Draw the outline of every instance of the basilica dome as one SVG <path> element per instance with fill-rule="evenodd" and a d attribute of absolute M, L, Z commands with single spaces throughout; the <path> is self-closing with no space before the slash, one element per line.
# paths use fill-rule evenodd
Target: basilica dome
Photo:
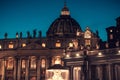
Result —
<path fill-rule="evenodd" d="M 50 26 L 47 32 L 47 37 L 75 37 L 76 36 L 76 32 L 79 31 L 81 32 L 82 31 L 80 26 L 77 21 L 70 16 L 70 12 L 66 5 L 65 5 L 61 11 L 61 14 L 59 18 L 58 18 L 54 21 L 53 22 Z"/>

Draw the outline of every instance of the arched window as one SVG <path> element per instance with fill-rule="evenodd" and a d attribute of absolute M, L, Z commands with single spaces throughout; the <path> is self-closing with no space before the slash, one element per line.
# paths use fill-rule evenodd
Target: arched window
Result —
<path fill-rule="evenodd" d="M 7 69 L 13 69 L 14 61 L 12 57 L 9 57 L 6 62 L 6 65 Z"/>
<path fill-rule="evenodd" d="M 36 58 L 37 57 L 33 56 L 31 57 L 30 66 L 31 69 L 36 69 Z"/>
<path fill-rule="evenodd" d="M 43 59 L 41 59 L 41 67 L 44 68 L 46 67 L 46 61 L 43 57 Z"/>
<path fill-rule="evenodd" d="M 26 61 L 24 60 L 22 60 L 22 69 L 26 67 Z"/>

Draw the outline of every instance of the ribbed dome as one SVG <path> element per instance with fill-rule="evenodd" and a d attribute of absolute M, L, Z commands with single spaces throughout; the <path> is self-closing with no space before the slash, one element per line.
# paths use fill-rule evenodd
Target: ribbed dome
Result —
<path fill-rule="evenodd" d="M 64 7 L 61 11 L 61 13 L 60 17 L 55 20 L 50 26 L 47 32 L 47 37 L 75 37 L 76 36 L 76 32 L 78 31 L 82 31 L 79 24 L 78 25 L 77 21 L 72 18 L 71 18 L 69 10 L 65 5 Z"/>

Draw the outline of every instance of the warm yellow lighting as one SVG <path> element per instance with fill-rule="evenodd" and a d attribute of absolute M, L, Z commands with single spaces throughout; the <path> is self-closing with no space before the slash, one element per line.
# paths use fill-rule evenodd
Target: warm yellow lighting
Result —
<path fill-rule="evenodd" d="M 15 46 L 13 44 L 9 44 L 8 48 L 9 47 L 11 49 Z"/>
<path fill-rule="evenodd" d="M 81 67 L 74 67 L 73 70 L 73 80 L 80 80 L 80 76 L 79 72 L 81 71 Z"/>
<path fill-rule="evenodd" d="M 73 43 L 69 43 L 69 47 L 73 47 Z"/>
<path fill-rule="evenodd" d="M 32 65 L 30 65 L 31 69 L 36 69 L 36 57 L 35 56 L 31 56 L 31 60 L 30 64 Z"/>
<path fill-rule="evenodd" d="M 112 32 L 112 30 L 109 31 Z"/>
<path fill-rule="evenodd" d="M 2 49 L 2 45 L 0 45 L 0 49 Z"/>
<path fill-rule="evenodd" d="M 41 67 L 44 68 L 45 68 L 46 64 L 46 60 L 43 58 L 41 61 Z"/>
<path fill-rule="evenodd" d="M 75 49 L 78 49 L 78 40 L 76 38 L 74 41 L 73 39 L 73 44 Z"/>
<path fill-rule="evenodd" d="M 70 56 L 71 55 L 67 54 L 66 57 L 69 58 Z"/>
<path fill-rule="evenodd" d="M 99 51 L 98 56 L 101 56 L 104 55 L 100 52 Z"/>
<path fill-rule="evenodd" d="M 77 53 L 76 56 L 77 57 L 79 57 L 81 55 Z"/>
<path fill-rule="evenodd" d="M 61 57 L 60 56 L 56 56 L 55 63 L 56 64 L 61 64 Z"/>
<path fill-rule="evenodd" d="M 15 60 L 11 57 L 9 57 L 7 61 L 7 69 L 13 69 L 14 61 Z"/>
<path fill-rule="evenodd" d="M 46 79 L 44 80 L 69 80 L 69 70 L 67 69 L 49 69 L 47 70 L 46 71 Z"/>
<path fill-rule="evenodd" d="M 91 32 L 89 28 L 90 27 L 87 27 L 85 33 L 84 34 L 84 38 L 91 38 L 92 33 Z"/>
<path fill-rule="evenodd" d="M 27 45 L 24 43 L 23 42 L 22 47 L 25 47 Z"/>
<path fill-rule="evenodd" d="M 61 47 L 61 43 L 59 42 L 57 42 L 56 45 L 56 47 Z"/>
<path fill-rule="evenodd" d="M 92 42 L 88 39 L 86 40 L 85 41 L 85 45 L 90 45 L 91 43 Z"/>
<path fill-rule="evenodd" d="M 26 61 L 24 60 L 22 60 L 22 68 L 25 68 L 26 66 Z"/>
<path fill-rule="evenodd" d="M 42 43 L 42 47 L 46 47 L 46 44 L 44 43 Z"/>
<path fill-rule="evenodd" d="M 63 11 L 62 10 L 61 15 L 70 15 L 70 12 L 68 11 Z"/>

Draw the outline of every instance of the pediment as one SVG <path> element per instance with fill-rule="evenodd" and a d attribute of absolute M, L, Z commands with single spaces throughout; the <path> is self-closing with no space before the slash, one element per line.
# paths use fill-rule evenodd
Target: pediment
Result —
<path fill-rule="evenodd" d="M 49 48 L 45 48 L 40 45 L 40 44 L 35 43 L 31 43 L 29 44 L 24 47 L 20 48 L 21 49 L 33 50 L 37 50 L 40 49 L 38 50 L 43 49 L 47 49 Z"/>

